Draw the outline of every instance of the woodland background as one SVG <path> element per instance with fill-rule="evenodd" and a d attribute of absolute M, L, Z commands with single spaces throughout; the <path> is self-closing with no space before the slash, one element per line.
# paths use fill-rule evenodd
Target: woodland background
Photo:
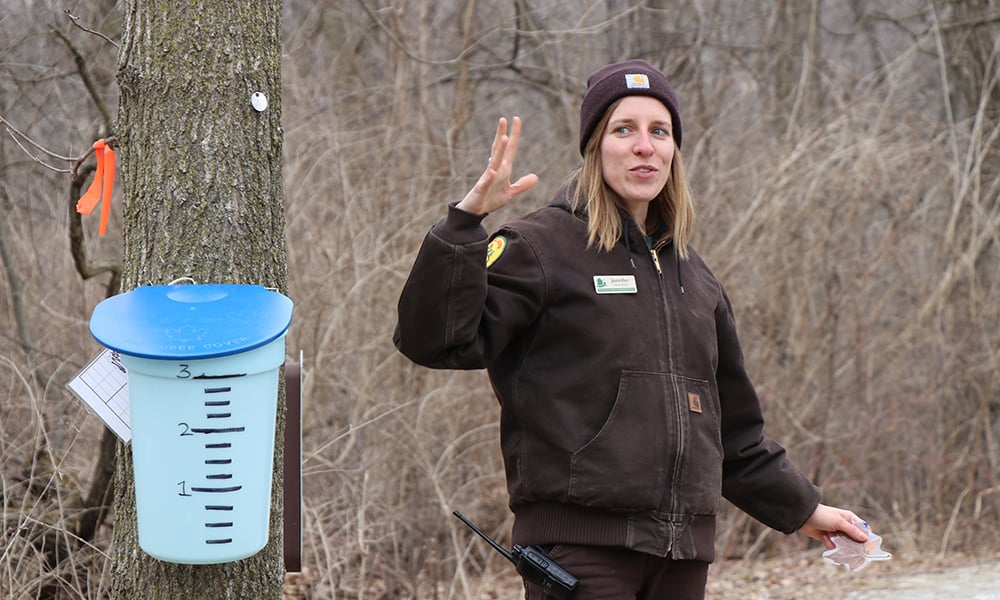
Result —
<path fill-rule="evenodd" d="M 588 73 L 607 62 L 639 56 L 663 67 L 680 97 L 685 155 L 699 214 L 694 244 L 721 278 L 734 302 L 750 370 L 765 406 L 769 433 L 787 445 L 794 460 L 824 488 L 826 500 L 864 514 L 898 557 L 987 552 L 1000 519 L 1000 4 L 994 0 L 443 0 L 286 0 L 282 99 L 290 295 L 297 305 L 287 344 L 292 359 L 304 353 L 304 561 L 318 597 L 475 597 L 511 568 L 449 514 L 458 508 L 509 547 L 509 516 L 498 448 L 497 407 L 483 372 L 432 372 L 409 364 L 390 343 L 397 295 L 425 230 L 472 185 L 484 166 L 497 117 L 519 114 L 525 123 L 517 170 L 538 172 L 541 184 L 488 222 L 491 226 L 543 205 L 577 164 L 578 107 Z M 114 1 L 0 0 L 0 437 L 2 504 L 0 597 L 102 597 L 113 575 L 108 551 L 114 514 L 100 481 L 104 428 L 64 386 L 99 349 L 87 330 L 90 312 L 116 283 L 113 271 L 81 274 L 74 261 L 70 169 L 95 139 L 112 134 L 119 15 Z M 716 540 L 721 562 L 819 550 L 801 537 L 783 537 L 727 507 Z M 97 237 L 97 215 L 83 219 L 83 248 L 91 260 L 112 265 L 121 258 L 120 198 L 107 237 Z"/>

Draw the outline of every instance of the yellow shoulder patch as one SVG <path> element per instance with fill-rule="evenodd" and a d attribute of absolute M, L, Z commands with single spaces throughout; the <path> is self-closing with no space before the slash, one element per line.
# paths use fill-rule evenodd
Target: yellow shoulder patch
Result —
<path fill-rule="evenodd" d="M 486 267 L 488 268 L 493 265 L 500 257 L 506 248 L 507 242 L 506 238 L 503 236 L 497 236 L 490 241 L 487 250 Z"/>

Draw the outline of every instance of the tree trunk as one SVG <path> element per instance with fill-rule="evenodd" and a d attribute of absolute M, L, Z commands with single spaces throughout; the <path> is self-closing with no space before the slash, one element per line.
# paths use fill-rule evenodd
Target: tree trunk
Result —
<path fill-rule="evenodd" d="M 201 283 L 256 283 L 285 292 L 287 283 L 282 186 L 282 139 L 280 101 L 281 1 L 275 0 L 248 3 L 158 0 L 126 0 L 118 76 L 121 91 L 118 133 L 123 194 L 123 289 L 165 284 L 184 276 Z M 284 573 L 281 554 L 283 387 L 279 392 L 269 542 L 261 552 L 241 561 L 212 565 L 180 565 L 157 560 L 142 552 L 138 544 L 131 448 L 119 445 L 115 498 L 113 598 L 131 600 L 135 598 L 280 598 Z M 261 92 L 270 104 L 263 111 L 251 106 L 251 96 Z"/>

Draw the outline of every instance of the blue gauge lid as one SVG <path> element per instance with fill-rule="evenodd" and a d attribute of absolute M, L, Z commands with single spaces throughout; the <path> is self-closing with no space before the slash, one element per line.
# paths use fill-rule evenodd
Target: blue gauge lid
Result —
<path fill-rule="evenodd" d="M 286 296 L 258 285 L 230 284 L 177 284 L 162 286 L 145 286 L 104 300 L 95 307 L 90 322 L 91 334 L 103 345 L 124 354 L 145 358 L 170 360 L 181 359 L 206 359 L 229 355 L 254 349 L 275 340 L 285 333 L 290 325 L 293 303 Z"/>

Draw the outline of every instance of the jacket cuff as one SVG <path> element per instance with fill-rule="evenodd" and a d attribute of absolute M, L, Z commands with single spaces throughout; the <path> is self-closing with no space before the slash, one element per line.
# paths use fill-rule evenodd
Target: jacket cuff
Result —
<path fill-rule="evenodd" d="M 822 492 L 814 486 L 815 492 L 815 499 L 807 504 L 811 506 L 806 515 L 791 531 L 782 532 L 790 535 L 797 532 L 806 524 L 816 510 L 822 500 Z"/>
<path fill-rule="evenodd" d="M 482 242 L 488 238 L 488 233 L 481 223 L 487 215 L 477 215 L 457 208 L 457 202 L 449 203 L 447 216 L 432 227 L 431 232 L 437 237 L 450 244 L 459 245 Z"/>

